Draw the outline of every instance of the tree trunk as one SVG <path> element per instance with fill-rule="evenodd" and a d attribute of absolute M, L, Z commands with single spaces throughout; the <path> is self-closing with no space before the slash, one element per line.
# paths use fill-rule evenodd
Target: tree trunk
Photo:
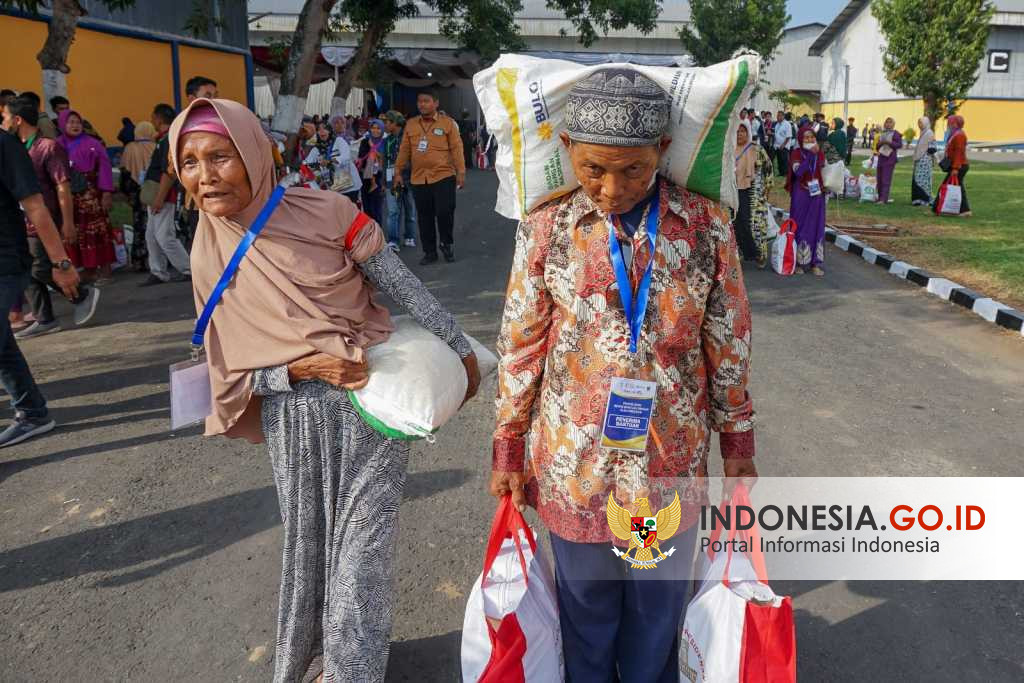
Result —
<path fill-rule="evenodd" d="M 282 73 L 280 89 L 275 104 L 275 114 L 271 125 L 272 129 L 287 135 L 286 151 L 289 156 L 293 156 L 297 137 L 323 34 L 331 12 L 337 0 L 305 0 L 289 50 L 288 60 Z M 292 166 L 295 159 L 286 159 Z"/>
<path fill-rule="evenodd" d="M 925 93 L 924 100 L 924 113 L 932 123 L 933 129 L 941 117 L 942 113 L 939 102 L 939 98 L 933 93 Z"/>
<path fill-rule="evenodd" d="M 66 74 L 70 73 L 70 68 L 66 62 L 75 34 L 78 19 L 87 13 L 76 0 L 52 0 L 52 18 L 49 24 L 47 37 L 43 47 L 36 57 L 42 70 L 43 99 L 47 110 L 52 117 L 53 113 L 49 103 L 51 98 L 58 95 L 67 97 Z"/>
<path fill-rule="evenodd" d="M 352 57 L 339 74 L 332 100 L 331 115 L 344 114 L 347 99 L 355 82 L 370 63 L 378 48 L 380 42 L 386 35 L 385 27 L 373 24 L 363 34 L 359 45 Z"/>

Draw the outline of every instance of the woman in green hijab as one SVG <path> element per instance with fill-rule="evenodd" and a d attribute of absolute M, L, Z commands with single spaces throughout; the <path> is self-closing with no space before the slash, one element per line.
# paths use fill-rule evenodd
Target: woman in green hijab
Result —
<path fill-rule="evenodd" d="M 833 130 L 828 136 L 823 148 L 827 163 L 832 164 L 846 159 L 847 139 L 844 130 L 843 120 L 839 118 L 833 118 Z"/>

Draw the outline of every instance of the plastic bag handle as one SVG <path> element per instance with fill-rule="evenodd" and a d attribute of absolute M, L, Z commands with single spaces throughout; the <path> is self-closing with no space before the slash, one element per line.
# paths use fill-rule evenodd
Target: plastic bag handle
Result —
<path fill-rule="evenodd" d="M 751 549 L 748 553 L 758 581 L 766 585 L 768 584 L 766 566 L 761 546 L 760 536 L 756 523 L 750 529 L 739 532 L 741 536 L 745 536 L 749 542 Z M 745 484 L 738 483 L 727 506 L 734 507 L 741 505 L 752 507 L 748 490 Z M 730 584 L 728 577 L 733 551 L 733 543 L 738 531 L 734 520 L 729 531 L 727 557 L 722 580 L 724 585 L 729 586 Z M 712 543 L 717 542 L 721 535 L 721 526 L 713 530 L 710 538 Z M 709 559 L 713 561 L 715 554 L 709 545 L 708 552 Z M 724 505 L 718 509 L 724 513 Z"/>
<path fill-rule="evenodd" d="M 797 225 L 795 220 L 791 218 L 787 218 L 780 227 L 780 232 L 786 234 L 796 234 Z"/>
<path fill-rule="evenodd" d="M 486 579 L 505 539 L 511 537 L 516 546 L 523 571 L 524 580 L 528 581 L 528 573 L 525 556 L 521 545 L 520 530 L 524 533 L 532 551 L 536 556 L 536 541 L 532 531 L 516 506 L 512 503 L 511 494 L 503 495 L 496 509 L 485 553 L 482 583 Z"/>

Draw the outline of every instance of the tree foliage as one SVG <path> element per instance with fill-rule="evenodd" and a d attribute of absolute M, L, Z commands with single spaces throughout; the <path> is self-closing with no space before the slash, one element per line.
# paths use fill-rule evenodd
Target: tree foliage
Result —
<path fill-rule="evenodd" d="M 934 121 L 940 118 L 949 105 L 949 111 L 955 111 L 975 82 L 979 65 L 985 55 L 990 21 L 995 9 L 989 0 L 874 0 L 871 4 L 871 12 L 877 20 L 887 43 L 883 55 L 883 66 L 887 79 L 896 91 L 908 97 L 922 98 L 926 114 Z"/>
<path fill-rule="evenodd" d="M 790 17 L 787 13 L 785 0 L 690 0 L 691 22 L 678 32 L 684 47 L 699 66 L 706 66 L 730 59 L 737 51 L 747 49 L 760 53 L 765 67 L 772 61 Z"/>

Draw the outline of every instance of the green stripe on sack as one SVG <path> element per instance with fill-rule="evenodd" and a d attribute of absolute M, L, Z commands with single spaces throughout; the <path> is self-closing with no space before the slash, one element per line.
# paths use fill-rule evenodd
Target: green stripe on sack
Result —
<path fill-rule="evenodd" d="M 408 434 L 390 427 L 368 412 L 364 408 L 359 402 L 354 391 L 349 390 L 347 393 L 353 407 L 366 424 L 389 439 L 407 441 L 412 441 L 426 438 L 427 434 L 416 435 Z"/>
<path fill-rule="evenodd" d="M 721 201 L 722 163 L 731 114 L 745 87 L 749 76 L 749 68 L 746 61 L 739 61 L 736 81 L 724 104 L 719 110 L 704 140 L 696 157 L 686 184 L 687 189 L 717 201 Z"/>

